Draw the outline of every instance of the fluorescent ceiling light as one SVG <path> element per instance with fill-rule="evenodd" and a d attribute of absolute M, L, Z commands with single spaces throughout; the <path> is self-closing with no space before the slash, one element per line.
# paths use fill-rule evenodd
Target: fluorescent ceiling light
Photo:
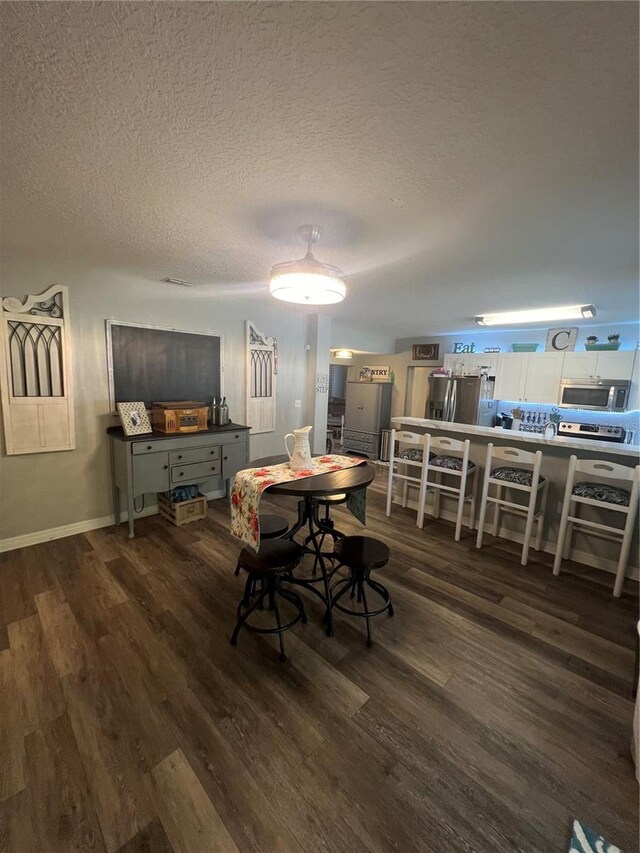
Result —
<path fill-rule="evenodd" d="M 338 303 L 344 299 L 346 294 L 345 275 L 340 268 L 318 261 L 311 252 L 312 244 L 318 242 L 320 235 L 320 227 L 306 224 L 299 229 L 300 234 L 307 243 L 307 253 L 305 257 L 298 260 L 277 264 L 271 269 L 270 282 L 270 292 L 275 298 L 289 302 L 312 305 L 321 305 Z"/>
<path fill-rule="evenodd" d="M 588 318 L 596 317 L 596 310 L 594 305 L 583 305 L 559 306 L 536 309 L 530 309 L 481 315 L 474 318 L 478 325 L 487 326 L 504 325 Z"/>
<path fill-rule="evenodd" d="M 353 351 L 345 349 L 341 349 L 334 352 L 334 357 L 338 359 L 353 359 Z"/>

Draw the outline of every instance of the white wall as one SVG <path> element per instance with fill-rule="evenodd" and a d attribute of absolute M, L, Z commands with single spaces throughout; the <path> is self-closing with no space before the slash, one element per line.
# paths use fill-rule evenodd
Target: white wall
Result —
<path fill-rule="evenodd" d="M 252 457 L 282 452 L 282 435 L 300 425 L 304 408 L 294 408 L 294 399 L 305 399 L 305 376 L 308 310 L 295 306 L 218 296 L 98 269 L 82 270 L 76 268 L 26 263 L 15 267 L 3 266 L 2 294 L 23 297 L 29 293 L 40 293 L 54 283 L 68 285 L 73 344 L 77 448 L 73 451 L 6 457 L 0 457 L 0 540 L 110 515 L 112 511 L 109 450 L 105 429 L 118 421 L 109 414 L 105 328 L 105 318 L 190 330 L 224 333 L 224 388 L 233 421 L 245 423 L 244 362 L 244 321 L 251 318 L 264 333 L 278 337 L 279 355 L 277 427 L 274 433 L 251 437 Z"/>
<path fill-rule="evenodd" d="M 386 331 L 377 329 L 369 329 L 340 321 L 334 318 L 332 322 L 331 333 L 331 349 L 337 349 L 341 348 L 365 352 L 384 353 L 393 352 L 395 347 L 395 337 Z M 334 363 L 346 363 L 343 361 L 337 361 Z"/>

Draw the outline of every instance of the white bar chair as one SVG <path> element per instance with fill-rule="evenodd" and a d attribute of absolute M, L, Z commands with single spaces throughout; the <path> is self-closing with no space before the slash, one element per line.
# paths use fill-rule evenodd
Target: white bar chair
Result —
<path fill-rule="evenodd" d="M 538 551 L 541 547 L 544 518 L 548 495 L 548 481 L 541 476 L 542 454 L 539 450 L 533 453 L 513 447 L 494 447 L 493 443 L 488 443 L 487 448 L 485 471 L 480 506 L 480 512 L 476 548 L 482 548 L 485 522 L 488 504 L 494 504 L 493 537 L 499 536 L 501 515 L 505 513 L 526 517 L 526 523 L 521 558 L 521 565 L 527 565 L 534 523 L 538 524 L 533 548 Z M 503 499 L 504 489 L 513 489 L 529 495 L 527 505 Z M 497 490 L 495 496 L 489 494 L 491 485 Z"/>
<path fill-rule="evenodd" d="M 619 542 L 621 546 L 614 585 L 613 594 L 616 598 L 621 596 L 632 541 L 635 519 L 638 506 L 640 483 L 640 464 L 634 468 L 606 461 L 579 459 L 573 454 L 570 459 L 553 570 L 555 577 L 560 574 L 562 559 L 569 559 L 574 529 L 594 536 Z M 626 519 L 623 528 L 579 518 L 580 505 L 591 506 L 622 514 Z M 629 489 L 609 484 L 607 479 L 631 485 Z"/>
<path fill-rule="evenodd" d="M 394 486 L 394 481 L 402 480 L 402 506 L 406 508 L 407 502 L 408 488 L 410 484 L 418 486 L 420 496 L 423 491 L 423 482 L 426 477 L 426 469 L 423 460 L 428 457 L 427 447 L 428 435 L 423 435 L 407 431 L 397 431 L 393 428 L 390 432 L 389 470 L 387 491 L 386 516 L 390 517 Z M 419 526 L 420 514 L 418 513 L 417 525 Z M 396 453 L 396 441 L 399 447 Z M 408 473 L 410 468 L 414 473 Z"/>
<path fill-rule="evenodd" d="M 426 447 L 427 469 L 424 487 L 421 491 L 418 519 L 418 527 L 423 528 L 427 494 L 432 489 L 434 493 L 433 517 L 437 519 L 440 515 L 440 500 L 442 493 L 457 498 L 457 511 L 454 541 L 460 541 L 465 504 L 469 503 L 469 528 L 473 530 L 475 519 L 476 496 L 477 490 L 477 466 L 469 459 L 470 447 L 470 440 L 462 441 L 446 437 L 428 435 Z M 445 476 L 454 478 L 447 483 L 441 482 Z"/>

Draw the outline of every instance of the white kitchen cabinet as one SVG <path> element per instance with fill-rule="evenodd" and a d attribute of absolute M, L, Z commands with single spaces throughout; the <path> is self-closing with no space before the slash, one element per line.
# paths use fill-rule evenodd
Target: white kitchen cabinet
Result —
<path fill-rule="evenodd" d="M 506 353 L 500 355 L 498 371 L 496 376 L 495 395 L 496 399 L 515 401 L 520 401 L 524 399 L 528 359 L 530 354 L 522 353 Z"/>
<path fill-rule="evenodd" d="M 538 354 L 529 354 L 527 361 L 527 368 L 524 392 L 524 401 L 529 402 L 556 404 L 559 400 L 560 383 L 563 372 L 564 352 L 546 352 Z"/>
<path fill-rule="evenodd" d="M 485 353 L 483 354 L 477 354 L 473 356 L 473 365 L 474 371 L 479 373 L 481 369 L 486 368 L 489 376 L 495 376 L 498 368 L 498 361 L 499 353 Z"/>
<path fill-rule="evenodd" d="M 495 376 L 498 368 L 498 353 L 478 354 L 464 354 L 448 353 L 444 355 L 444 367 L 454 373 L 479 374 L 480 370 L 485 367 L 488 368 L 488 375 Z"/>
<path fill-rule="evenodd" d="M 630 379 L 633 370 L 635 351 L 586 351 L 584 352 L 569 352 L 564 354 L 564 365 L 562 376 L 570 379 L 593 378 L 616 379 Z"/>
<path fill-rule="evenodd" d="M 596 373 L 597 352 L 568 352 L 564 353 L 564 364 L 562 374 L 563 378 L 576 379 L 587 379 L 593 377 Z"/>
<path fill-rule="evenodd" d="M 616 351 L 609 352 L 605 351 L 595 352 L 597 357 L 595 375 L 600 378 L 609 379 L 630 379 L 633 371 L 635 351 L 624 351 L 620 352 Z"/>
<path fill-rule="evenodd" d="M 500 355 L 495 394 L 497 399 L 537 403 L 557 403 L 559 398 L 560 382 L 563 371 L 564 353 L 549 352 L 547 353 L 507 353 Z"/>

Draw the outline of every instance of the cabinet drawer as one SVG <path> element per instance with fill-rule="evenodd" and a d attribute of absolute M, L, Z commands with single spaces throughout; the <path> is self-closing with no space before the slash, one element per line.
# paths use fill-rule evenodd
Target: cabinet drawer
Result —
<path fill-rule="evenodd" d="M 170 456 L 171 465 L 184 465 L 188 463 L 215 461 L 220 459 L 220 445 L 206 446 L 189 449 L 183 449 L 171 451 Z"/>
<path fill-rule="evenodd" d="M 223 445 L 239 442 L 247 442 L 248 438 L 248 430 L 240 430 L 236 431 L 231 431 L 222 433 L 217 436 L 218 442 Z"/>
<path fill-rule="evenodd" d="M 357 442 L 364 445 L 373 446 L 377 440 L 378 436 L 372 434 L 355 431 L 347 431 L 345 430 L 343 434 L 343 440 L 347 440 L 350 442 Z"/>
<path fill-rule="evenodd" d="M 192 482 L 203 481 L 211 477 L 220 476 L 221 470 L 220 460 L 216 461 L 204 462 L 181 465 L 171 467 L 171 483 L 176 484 L 186 482 Z"/>

